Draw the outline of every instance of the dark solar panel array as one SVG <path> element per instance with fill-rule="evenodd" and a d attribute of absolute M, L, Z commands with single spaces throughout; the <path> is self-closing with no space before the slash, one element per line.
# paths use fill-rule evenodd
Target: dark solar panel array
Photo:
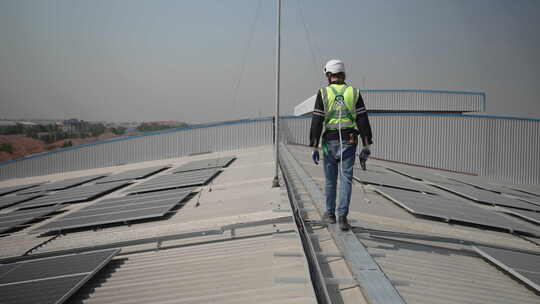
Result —
<path fill-rule="evenodd" d="M 367 171 L 355 170 L 354 173 L 354 178 L 360 182 L 366 184 L 370 184 L 403 189 L 429 193 L 436 193 L 434 189 L 420 182 L 414 181 L 408 178 L 400 176 L 395 173 L 388 172 L 388 173 L 377 172 L 368 170 Z"/>
<path fill-rule="evenodd" d="M 530 196 L 532 197 L 518 197 L 519 200 L 534 204 L 534 205 L 539 206 L 540 206 L 540 197 L 536 197 Z"/>
<path fill-rule="evenodd" d="M 173 169 L 173 173 L 185 172 L 190 171 L 205 169 L 216 168 L 220 168 L 228 166 L 232 161 L 236 159 L 236 157 L 232 156 L 230 157 L 225 157 L 210 159 L 206 159 L 194 161 L 185 164 Z"/>
<path fill-rule="evenodd" d="M 475 246 L 478 251 L 486 258 L 490 261 L 496 264 L 522 281 L 533 288 L 538 292 L 540 292 L 540 253 L 535 253 L 531 252 L 529 253 L 507 249 L 496 248 L 483 246 Z"/>
<path fill-rule="evenodd" d="M 119 249 L 85 253 L 48 258 L 27 260 L 14 263 L 0 265 L 0 300 L 2 304 L 39 303 L 52 303 L 59 304 L 65 301 L 87 281 L 110 261 L 119 251 Z"/>
<path fill-rule="evenodd" d="M 34 184 L 20 185 L 16 186 L 12 186 L 8 187 L 0 188 L 0 196 L 3 196 L 9 194 L 14 193 L 18 191 L 24 190 L 41 185 L 37 183 Z"/>
<path fill-rule="evenodd" d="M 529 221 L 538 225 L 540 225 L 540 212 L 529 211 L 523 210 L 511 210 L 507 209 L 501 212 L 503 212 L 508 213 L 523 219 Z"/>
<path fill-rule="evenodd" d="M 0 234 L 13 229 L 20 227 L 20 226 L 34 221 L 45 216 L 54 212 L 62 208 L 61 206 L 54 206 L 52 207 L 43 208 L 32 210 L 18 211 L 0 215 Z"/>
<path fill-rule="evenodd" d="M 220 168 L 214 168 L 210 169 L 206 169 L 162 175 L 143 182 L 127 190 L 130 194 L 164 190 L 185 187 L 198 186 L 206 184 L 220 172 Z"/>
<path fill-rule="evenodd" d="M 139 169 L 135 169 L 126 171 L 106 177 L 97 181 L 97 183 L 106 183 L 118 181 L 125 181 L 139 179 L 143 179 L 169 168 L 168 166 L 159 166 L 157 167 L 145 168 Z"/>
<path fill-rule="evenodd" d="M 42 196 L 38 193 L 34 194 L 20 195 L 9 195 L 0 197 L 0 209 L 6 208 L 20 203 L 25 202 L 37 197 Z"/>
<path fill-rule="evenodd" d="M 540 211 L 540 206 L 527 202 L 499 194 L 493 192 L 464 185 L 462 186 L 448 185 L 440 186 L 440 187 L 454 193 L 472 200 L 478 202 L 487 204 L 500 206 L 520 209 L 536 211 Z"/>
<path fill-rule="evenodd" d="M 469 185 L 486 190 L 494 192 L 501 194 L 511 195 L 515 197 L 527 199 L 534 199 L 534 196 L 509 188 L 505 187 L 501 185 L 498 185 L 487 183 L 477 178 L 472 177 L 468 177 L 462 180 L 452 179 L 461 183 Z"/>
<path fill-rule="evenodd" d="M 425 169 L 413 168 L 391 168 L 391 170 L 398 172 L 411 178 L 428 182 L 433 183 L 440 184 L 461 185 L 462 183 L 450 179 L 444 176 L 433 173 L 426 172 Z"/>
<path fill-rule="evenodd" d="M 164 216 L 172 209 L 190 195 L 193 188 L 182 188 L 173 190 L 148 193 L 108 199 L 103 200 L 51 222 L 34 230 L 40 232 L 48 232 L 116 223 L 121 223 L 135 220 L 155 218 Z"/>
<path fill-rule="evenodd" d="M 40 192 L 55 191 L 62 190 L 78 186 L 88 182 L 96 180 L 105 176 L 107 176 L 103 174 L 99 174 L 101 175 L 96 175 L 86 176 L 68 179 L 53 182 L 42 184 L 36 187 L 30 188 L 30 189 L 18 192 L 17 194 L 24 194 Z"/>
<path fill-rule="evenodd" d="M 531 187 L 528 187 L 524 185 L 513 185 L 508 187 L 511 188 L 520 192 L 522 192 L 528 195 L 532 195 L 536 197 L 540 197 L 540 186 L 537 186 L 536 190 Z"/>
<path fill-rule="evenodd" d="M 88 201 L 99 197 L 109 193 L 128 184 L 127 182 L 110 182 L 112 183 L 100 184 L 95 184 L 73 188 L 45 195 L 18 205 L 19 209 L 34 208 L 55 205 L 59 204 L 74 203 Z"/>
<path fill-rule="evenodd" d="M 437 195 L 431 195 L 397 189 L 375 187 L 378 192 L 390 198 L 395 202 L 414 215 L 418 215 L 438 218 L 447 221 L 453 221 L 459 223 L 473 224 L 516 232 L 529 235 L 540 236 L 540 231 L 506 217 L 495 212 L 478 207 L 466 202 L 452 199 Z"/>

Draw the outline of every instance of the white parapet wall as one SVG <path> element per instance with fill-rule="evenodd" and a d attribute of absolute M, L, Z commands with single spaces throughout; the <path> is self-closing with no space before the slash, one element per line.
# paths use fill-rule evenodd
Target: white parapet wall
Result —
<path fill-rule="evenodd" d="M 373 156 L 389 160 L 456 171 L 478 174 L 495 179 L 516 183 L 540 184 L 540 119 L 522 119 L 448 113 L 371 113 L 370 118 L 374 135 Z M 256 146 L 269 145 L 273 144 L 273 128 L 272 118 L 224 122 L 135 136 L 114 139 L 35 155 L 17 160 L 0 163 L 0 179 L 4 180 L 8 179 L 42 175 L 146 161 L 171 158 L 204 152 L 236 150 Z M 280 139 L 291 143 L 308 144 L 309 140 L 310 116 L 282 118 Z"/>
<path fill-rule="evenodd" d="M 447 113 L 372 113 L 369 117 L 373 131 L 373 156 L 378 158 L 412 164 L 481 175 L 494 179 L 517 183 L 540 184 L 540 119 L 527 119 L 481 115 L 470 115 Z M 282 124 L 284 132 L 290 143 L 308 145 L 311 116 L 285 119 Z"/>

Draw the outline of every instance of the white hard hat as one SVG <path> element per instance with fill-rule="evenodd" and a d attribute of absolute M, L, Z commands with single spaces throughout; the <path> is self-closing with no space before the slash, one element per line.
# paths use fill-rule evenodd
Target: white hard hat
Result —
<path fill-rule="evenodd" d="M 327 62 L 324 68 L 324 72 L 325 74 L 329 72 L 329 73 L 336 74 L 341 72 L 345 72 L 345 69 L 344 64 L 341 60 L 337 59 L 332 59 Z"/>

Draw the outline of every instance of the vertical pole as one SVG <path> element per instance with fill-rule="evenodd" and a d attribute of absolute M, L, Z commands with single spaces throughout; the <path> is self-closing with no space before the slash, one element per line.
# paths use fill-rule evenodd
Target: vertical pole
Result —
<path fill-rule="evenodd" d="M 280 34 L 281 12 L 281 0 L 277 0 L 277 18 L 276 41 L 276 93 L 275 116 L 275 132 L 274 151 L 275 173 L 274 178 L 272 183 L 272 187 L 280 187 L 279 182 L 278 173 L 279 175 L 278 166 L 279 144 L 279 104 L 280 82 Z"/>

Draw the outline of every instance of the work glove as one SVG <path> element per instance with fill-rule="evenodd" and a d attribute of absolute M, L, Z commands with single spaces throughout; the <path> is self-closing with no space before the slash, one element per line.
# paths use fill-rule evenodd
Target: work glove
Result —
<path fill-rule="evenodd" d="M 368 146 L 364 146 L 359 155 L 359 161 L 361 166 L 364 171 L 366 170 L 366 163 L 371 153 L 370 149 L 370 145 L 366 145 Z"/>
<path fill-rule="evenodd" d="M 313 161 L 316 165 L 318 165 L 320 157 L 319 155 L 319 151 L 318 150 L 314 150 L 312 153 L 312 157 Z"/>

